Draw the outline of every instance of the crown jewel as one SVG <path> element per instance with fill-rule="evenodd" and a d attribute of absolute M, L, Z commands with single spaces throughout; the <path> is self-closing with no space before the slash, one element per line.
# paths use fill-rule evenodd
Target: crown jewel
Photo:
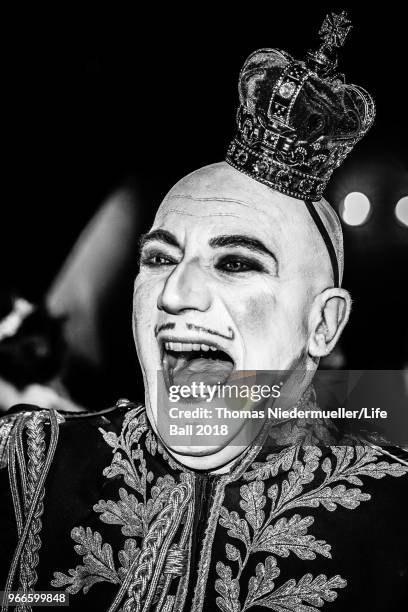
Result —
<path fill-rule="evenodd" d="M 326 17 L 319 32 L 322 43 L 316 51 L 308 51 L 305 62 L 296 60 L 287 53 L 276 49 L 260 49 L 249 56 L 240 72 L 239 83 L 240 106 L 237 115 L 238 131 L 228 150 L 226 161 L 239 170 L 277 190 L 296 198 L 319 201 L 331 175 L 370 127 L 375 117 L 374 101 L 364 89 L 344 82 L 344 78 L 335 72 L 337 65 L 336 50 L 343 45 L 352 25 L 344 12 L 338 14 L 332 13 Z"/>

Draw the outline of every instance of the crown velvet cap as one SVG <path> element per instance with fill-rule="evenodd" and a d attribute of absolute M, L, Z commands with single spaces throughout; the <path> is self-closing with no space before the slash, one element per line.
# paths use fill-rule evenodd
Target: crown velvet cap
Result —
<path fill-rule="evenodd" d="M 333 265 L 335 256 L 332 242 L 311 203 L 321 200 L 324 190 L 334 169 L 339 166 L 358 141 L 363 137 L 374 121 L 375 107 L 372 97 L 362 88 L 344 81 L 344 76 L 337 73 L 337 49 L 343 45 L 351 26 L 344 11 L 339 14 L 331 14 L 326 17 L 319 32 L 322 43 L 317 50 L 308 52 L 305 61 L 296 60 L 285 51 L 274 49 L 260 49 L 251 54 L 244 64 L 240 73 L 239 86 L 240 105 L 237 114 L 237 133 L 228 149 L 226 161 L 240 171 L 276 190 L 305 202 L 316 223 L 328 249 Z M 339 280 L 338 261 L 335 268 L 336 285 Z"/>
<path fill-rule="evenodd" d="M 228 150 L 227 161 L 236 168 L 275 189 L 298 199 L 319 200 L 334 169 L 340 165 L 344 159 L 373 123 L 375 112 L 374 100 L 363 88 L 345 83 L 343 76 L 336 73 L 337 60 L 334 55 L 337 48 L 342 44 L 349 29 L 349 22 L 343 14 L 327 16 L 319 33 L 324 42 L 316 52 L 309 52 L 305 61 L 297 61 L 284 51 L 273 49 L 261 49 L 251 54 L 244 64 L 239 77 L 240 106 L 237 115 L 238 131 Z"/>

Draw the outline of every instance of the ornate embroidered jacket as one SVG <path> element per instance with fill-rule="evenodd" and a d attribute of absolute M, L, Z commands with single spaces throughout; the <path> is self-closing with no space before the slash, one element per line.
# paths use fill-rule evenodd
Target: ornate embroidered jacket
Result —
<path fill-rule="evenodd" d="M 143 407 L 121 401 L 115 408 L 92 414 L 63 415 L 26 406 L 0 420 L 0 575 L 5 592 L 62 591 L 69 593 L 70 610 L 184 612 L 190 611 L 252 612 L 268 609 L 277 612 L 311 612 L 323 608 L 333 612 L 350 610 L 385 611 L 401 610 L 408 591 L 407 517 L 408 483 L 408 454 L 396 448 L 383 448 L 367 443 L 317 445 L 314 432 L 301 423 L 286 423 L 279 431 L 280 447 L 271 435 L 262 446 L 252 446 L 227 474 L 215 475 L 186 470 L 169 457 L 150 428 Z M 21 604 L 18 610 L 31 611 L 30 604 Z"/>

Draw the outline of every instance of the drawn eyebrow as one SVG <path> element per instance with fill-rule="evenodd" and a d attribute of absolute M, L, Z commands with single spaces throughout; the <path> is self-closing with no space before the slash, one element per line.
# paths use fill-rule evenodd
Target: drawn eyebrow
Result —
<path fill-rule="evenodd" d="M 153 241 L 160 241 L 175 247 L 182 249 L 176 237 L 170 232 L 166 230 L 162 229 L 158 229 L 151 232 L 142 235 L 139 241 L 139 250 L 141 251 L 146 244 Z"/>
<path fill-rule="evenodd" d="M 211 248 L 234 247 L 240 247 L 271 257 L 277 264 L 277 259 L 274 253 L 267 248 L 259 239 L 245 235 L 237 234 L 228 234 L 214 237 L 209 240 L 209 245 Z M 146 244 L 153 241 L 160 241 L 182 250 L 182 248 L 175 235 L 167 230 L 162 229 L 158 229 L 141 236 L 139 243 L 139 250 L 141 251 Z"/>
<path fill-rule="evenodd" d="M 274 253 L 269 250 L 259 239 L 243 235 L 221 235 L 210 239 L 209 244 L 211 248 L 224 247 L 242 247 L 255 252 L 266 255 L 273 258 L 276 263 L 277 259 Z"/>

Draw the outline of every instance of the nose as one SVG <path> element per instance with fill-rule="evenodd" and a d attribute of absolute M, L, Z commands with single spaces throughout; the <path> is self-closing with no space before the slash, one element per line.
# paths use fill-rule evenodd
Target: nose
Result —
<path fill-rule="evenodd" d="M 203 312 L 209 309 L 211 305 L 211 294 L 203 272 L 200 268 L 198 261 L 178 264 L 165 282 L 163 289 L 159 295 L 157 304 L 159 309 L 172 314 L 177 314 L 186 310 L 197 310 Z"/>

